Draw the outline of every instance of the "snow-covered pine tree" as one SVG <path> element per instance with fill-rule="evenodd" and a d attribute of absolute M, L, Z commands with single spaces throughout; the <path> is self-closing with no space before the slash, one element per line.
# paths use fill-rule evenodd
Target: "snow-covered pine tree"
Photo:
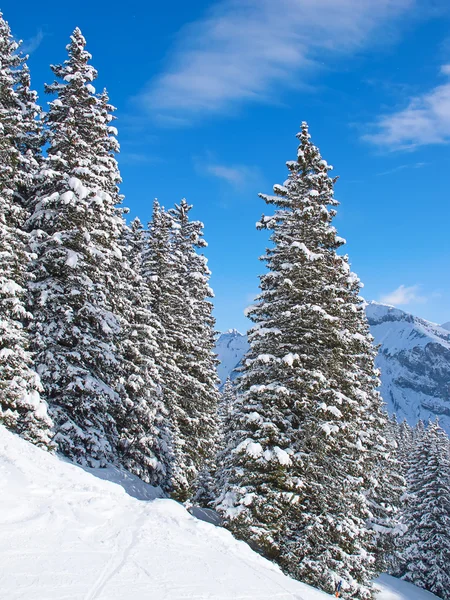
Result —
<path fill-rule="evenodd" d="M 219 401 L 217 413 L 218 417 L 219 439 L 219 446 L 222 450 L 226 443 L 227 431 L 229 430 L 232 424 L 232 417 L 236 401 L 236 391 L 235 386 L 230 377 L 227 377 L 222 390 Z"/>
<path fill-rule="evenodd" d="M 413 446 L 413 430 L 409 424 L 405 420 L 397 426 L 396 430 L 397 452 L 401 474 L 406 479 L 410 464 L 410 457 L 412 456 Z"/>
<path fill-rule="evenodd" d="M 117 421 L 125 413 L 122 399 L 114 388 L 120 364 L 115 343 L 120 332 L 120 320 L 110 309 L 116 305 L 114 285 L 119 277 L 113 273 L 121 254 L 119 241 L 122 227 L 115 205 L 117 198 L 117 175 L 110 154 L 112 142 L 109 121 L 105 116 L 105 101 L 97 97 L 92 83 L 98 74 L 89 63 L 91 56 L 85 49 L 85 39 L 77 27 L 67 48 L 69 57 L 63 64 L 51 67 L 58 81 L 46 87 L 48 92 L 56 95 L 45 118 L 49 142 L 46 160 L 38 175 L 38 188 L 33 201 L 33 213 L 29 220 L 32 248 L 37 257 L 33 267 L 35 280 L 32 284 L 33 335 L 37 357 L 36 363 L 56 427 L 55 440 L 61 452 L 81 464 L 102 465 L 116 459 Z"/>
<path fill-rule="evenodd" d="M 236 439 L 239 439 L 239 433 L 236 429 L 236 416 L 239 415 L 240 409 L 238 404 L 242 397 L 237 394 L 235 383 L 228 377 L 223 387 L 219 402 L 217 414 L 218 418 L 218 439 L 216 461 L 215 484 L 214 483 L 215 495 L 215 505 L 217 498 L 221 496 L 223 490 L 228 489 L 228 481 L 227 477 L 229 472 L 228 460 L 236 444 Z"/>
<path fill-rule="evenodd" d="M 450 470 L 450 445 L 448 437 L 436 421 L 428 425 L 417 441 L 409 474 L 409 496 L 405 513 L 405 523 L 408 528 L 404 541 L 402 578 L 437 595 L 444 600 L 450 599 Z"/>
<path fill-rule="evenodd" d="M 29 318 L 25 305 L 26 288 L 28 277 L 27 270 L 30 257 L 27 251 L 28 238 L 24 231 L 26 212 L 18 199 L 18 192 L 24 181 L 23 172 L 26 162 L 22 153 L 23 141 L 28 134 L 28 122 L 22 117 L 26 110 L 21 101 L 18 88 L 20 70 L 23 66 L 23 58 L 17 54 L 18 46 L 13 38 L 8 24 L 0 13 L 0 250 L 1 262 L 0 285 L 0 423 L 37 445 L 50 448 L 50 432 L 51 422 L 47 413 L 47 408 L 40 395 L 41 387 L 39 379 L 32 369 L 32 358 L 28 349 L 29 341 L 24 324 Z"/>
<path fill-rule="evenodd" d="M 363 309 L 358 278 L 350 270 L 347 257 L 336 252 L 345 242 L 331 225 L 337 203 L 333 196 L 334 179 L 328 177 L 330 167 L 310 140 L 307 124 L 302 123 L 297 160 L 288 162 L 289 176 L 285 184 L 274 186 L 275 196 L 262 196 L 265 201 L 276 206 L 275 215 L 263 218 L 257 227 L 272 230 L 272 245 L 263 258 L 270 270 L 260 278 L 261 293 L 247 314 L 255 324 L 249 333 L 250 348 L 239 383 L 239 413 L 235 417 L 234 447 L 225 460 L 222 478 L 225 484 L 217 504 L 229 528 L 266 556 L 277 561 L 288 574 L 332 593 L 337 580 L 343 580 L 343 597 L 363 599 L 372 597 L 371 582 L 374 572 L 374 535 L 367 525 L 371 515 L 368 498 L 375 466 L 386 464 L 386 450 L 383 433 L 387 417 L 377 390 L 378 380 L 374 365 L 375 352 Z"/>
<path fill-rule="evenodd" d="M 213 472 L 217 440 L 218 379 L 216 369 L 217 360 L 214 354 L 215 340 L 215 321 L 212 315 L 212 304 L 210 300 L 214 295 L 209 285 L 210 273 L 205 256 L 196 251 L 207 246 L 203 236 L 203 224 L 198 221 L 190 221 L 189 214 L 192 208 L 184 199 L 169 212 L 172 218 L 172 248 L 175 272 L 182 294 L 172 308 L 173 320 L 176 328 L 171 332 L 175 340 L 175 362 L 182 376 L 176 383 L 176 429 L 181 440 L 181 452 L 175 456 L 186 475 L 188 487 L 179 488 L 175 492 L 178 498 L 186 500 L 192 495 L 196 478 L 202 473 L 202 480 L 211 479 L 204 474 Z"/>
<path fill-rule="evenodd" d="M 16 90 L 22 118 L 22 134 L 19 139 L 20 161 L 19 169 L 20 177 L 18 188 L 16 195 L 23 206 L 28 210 L 30 199 L 34 193 L 34 189 L 36 184 L 36 175 L 42 163 L 42 148 L 45 142 L 45 137 L 42 126 L 41 117 L 41 109 L 37 102 L 37 93 L 31 89 L 30 73 L 27 64 L 23 61 L 21 67 L 17 73 L 17 85 Z"/>
<path fill-rule="evenodd" d="M 387 420 L 384 434 L 383 445 L 385 449 L 384 460 L 379 464 L 375 464 L 371 474 L 372 484 L 368 497 L 370 506 L 371 516 L 369 520 L 370 528 L 376 533 L 375 544 L 375 567 L 378 572 L 391 572 L 396 569 L 398 551 L 402 543 L 402 536 L 404 532 L 404 528 L 401 522 L 403 497 L 406 490 L 406 483 L 400 458 L 398 440 L 400 429 L 394 414 L 393 418 Z M 386 478 L 386 469 L 390 476 Z"/>
<path fill-rule="evenodd" d="M 150 309 L 158 324 L 158 345 L 159 351 L 157 365 L 160 383 L 162 387 L 165 418 L 161 428 L 165 433 L 165 444 L 164 461 L 166 472 L 161 487 L 168 493 L 189 487 L 184 465 L 175 458 L 182 452 L 182 441 L 178 431 L 176 413 L 178 404 L 177 389 L 182 375 L 174 360 L 177 354 L 175 333 L 178 325 L 174 313 L 174 308 L 182 294 L 180 283 L 175 272 L 171 243 L 172 219 L 156 199 L 153 204 L 153 212 L 145 245 L 142 255 L 142 271 L 145 282 L 149 289 Z"/>
<path fill-rule="evenodd" d="M 142 265 L 145 246 L 145 234 L 140 220 L 136 217 L 129 228 L 125 228 L 126 242 L 123 248 L 128 264 L 127 272 L 122 274 L 121 288 L 127 305 L 122 311 L 124 317 L 122 338 L 120 344 L 122 360 L 123 383 L 129 405 L 119 428 L 119 460 L 126 468 L 148 483 L 156 486 L 161 485 L 166 481 L 169 459 L 167 455 L 167 417 L 163 402 L 160 378 L 161 352 L 157 341 L 161 334 L 161 325 L 150 309 L 152 302 L 150 291 L 142 273 Z"/>

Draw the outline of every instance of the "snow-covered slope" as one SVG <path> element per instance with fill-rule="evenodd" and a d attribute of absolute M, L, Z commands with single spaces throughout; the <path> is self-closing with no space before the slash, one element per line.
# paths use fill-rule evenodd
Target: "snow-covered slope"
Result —
<path fill-rule="evenodd" d="M 241 334 L 237 329 L 231 329 L 226 332 L 221 334 L 217 341 L 215 351 L 217 353 L 220 363 L 218 367 L 218 373 L 222 387 L 225 382 L 229 375 L 232 379 L 238 374 L 233 371 L 238 366 L 249 347 L 246 335 Z"/>
<path fill-rule="evenodd" d="M 440 326 L 419 318 L 393 307 L 372 302 L 367 305 L 366 311 L 374 341 L 380 348 L 376 363 L 381 371 L 381 393 L 391 414 L 395 412 L 399 420 L 407 419 L 412 426 L 420 419 L 433 419 L 438 416 L 443 427 L 450 435 L 450 323 Z M 220 375 L 222 382 L 240 362 L 248 347 L 246 336 L 234 331 L 221 334 L 216 349 L 221 364 Z"/>
<path fill-rule="evenodd" d="M 98 478 L 80 468 L 46 453 L 8 432 L 0 425 L 0 597 L 9 600 L 196 600 L 208 599 L 227 600 L 236 598 L 250 600 L 326 600 L 329 596 L 284 576 L 275 565 L 257 555 L 245 543 L 234 540 L 229 532 L 195 519 L 182 506 L 171 500 L 142 501 L 130 496 L 118 485 Z"/>
<path fill-rule="evenodd" d="M 377 591 L 377 600 L 439 600 L 438 597 L 433 594 L 408 583 L 386 575 L 382 575 L 376 582 L 375 584 Z"/>
<path fill-rule="evenodd" d="M 437 325 L 392 307 L 371 302 L 366 309 L 371 331 L 376 343 L 380 345 L 377 364 L 381 371 L 381 393 L 388 407 L 390 413 L 396 413 L 399 420 L 407 419 L 410 424 L 414 424 L 420 419 L 433 419 L 438 416 L 443 427 L 450 433 L 450 332 Z"/>
<path fill-rule="evenodd" d="M 162 499 L 148 500 L 156 491 L 135 478 L 111 469 L 89 472 L 34 447 L 0 427 L 0 598 L 7 600 L 270 600 L 325 600 L 331 596 L 284 576 L 276 566 L 255 553 L 244 543 L 236 540 L 225 530 L 195 519 L 177 502 Z M 376 584 L 379 589 L 377 600 L 432 600 L 435 596 L 384 575 Z M 99 472 L 118 481 L 120 485 L 98 478 Z"/>

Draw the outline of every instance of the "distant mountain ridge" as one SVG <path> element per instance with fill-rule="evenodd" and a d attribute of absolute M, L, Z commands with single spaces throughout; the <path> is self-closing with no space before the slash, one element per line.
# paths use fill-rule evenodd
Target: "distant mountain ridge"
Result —
<path fill-rule="evenodd" d="M 247 336 L 241 333 L 236 329 L 231 329 L 226 332 L 221 334 L 218 339 L 216 344 L 215 351 L 217 353 L 220 363 L 218 366 L 218 375 L 220 379 L 220 386 L 222 387 L 228 377 L 235 379 L 238 373 L 235 370 L 241 362 L 243 357 L 249 349 L 249 345 L 247 340 Z"/>
<path fill-rule="evenodd" d="M 380 391 L 390 414 L 396 413 L 399 422 L 405 419 L 413 426 L 418 421 L 439 418 L 442 427 L 450 434 L 450 322 L 440 326 L 393 307 L 372 302 L 366 305 L 366 313 L 375 344 L 380 346 L 376 364 L 381 371 L 381 386 Z M 236 330 L 229 330 L 218 338 L 216 349 L 220 362 L 219 375 L 222 385 L 229 375 L 234 379 L 237 375 L 236 368 L 249 348 L 247 337 Z"/>

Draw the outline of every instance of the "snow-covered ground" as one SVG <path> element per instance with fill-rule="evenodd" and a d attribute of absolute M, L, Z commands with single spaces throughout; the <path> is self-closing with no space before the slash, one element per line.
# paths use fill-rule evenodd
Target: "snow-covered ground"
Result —
<path fill-rule="evenodd" d="M 278 568 L 255 553 L 245 543 L 234 540 L 229 532 L 193 518 L 182 506 L 171 500 L 142 501 L 132 497 L 119 485 L 98 478 L 80 468 L 50 455 L 13 435 L 0 426 L 0 597 L 9 600 L 185 600 L 193 599 L 320 600 L 329 596 L 284 576 Z M 140 494 L 146 496 L 145 485 Z"/>
<path fill-rule="evenodd" d="M 89 472 L 38 449 L 0 427 L 0 598 L 7 600 L 283 600 L 324 600 L 331 597 L 283 575 L 276 566 L 257 555 L 245 544 L 236 540 L 226 531 L 194 518 L 180 505 L 173 501 L 161 499 L 151 500 L 157 492 L 132 476 L 113 469 Z M 427 600 L 435 597 L 391 578 L 381 578 L 379 600 Z M 115 483 L 98 478 L 98 474 L 114 478 Z"/>
<path fill-rule="evenodd" d="M 424 590 L 418 588 L 413 585 L 386 575 L 382 575 L 376 582 L 377 596 L 377 600 L 439 600 L 437 596 Z"/>

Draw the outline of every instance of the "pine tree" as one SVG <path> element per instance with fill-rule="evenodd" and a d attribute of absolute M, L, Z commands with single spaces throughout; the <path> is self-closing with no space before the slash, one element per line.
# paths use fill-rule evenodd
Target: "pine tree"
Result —
<path fill-rule="evenodd" d="M 150 309 L 152 301 L 148 287 L 142 273 L 142 265 L 145 246 L 145 236 L 141 222 L 136 218 L 131 224 L 130 230 L 126 229 L 127 239 L 123 249 L 128 258 L 128 272 L 123 274 L 122 293 L 127 302 L 124 314 L 123 334 L 120 346 L 123 364 L 121 370 L 124 374 L 124 387 L 129 406 L 119 427 L 120 441 L 120 461 L 126 468 L 148 483 L 158 486 L 166 482 L 168 466 L 166 421 L 167 417 L 163 401 L 160 371 L 157 366 L 161 364 L 160 350 L 157 341 L 161 333 L 161 326 Z"/>
<path fill-rule="evenodd" d="M 403 477 L 406 479 L 410 465 L 410 460 L 413 450 L 413 430 L 405 420 L 401 424 L 397 426 L 396 432 L 397 450 L 398 459 L 400 464 L 400 470 Z"/>
<path fill-rule="evenodd" d="M 232 422 L 236 401 L 236 389 L 230 377 L 227 377 L 223 387 L 218 406 L 217 414 L 219 426 L 219 448 L 223 449 L 226 445 L 227 434 L 229 433 L 232 428 Z"/>
<path fill-rule="evenodd" d="M 28 124 L 23 115 L 27 108 L 21 102 L 19 91 L 20 73 L 24 62 L 17 52 L 18 47 L 12 37 L 9 26 L 0 13 L 0 228 L 0 253 L 1 259 L 0 290 L 0 423 L 37 445 L 51 448 L 50 433 L 51 422 L 47 412 L 47 408 L 40 395 L 41 387 L 39 379 L 32 369 L 32 358 L 28 350 L 29 342 L 24 324 L 30 317 L 25 306 L 26 287 L 28 279 L 27 269 L 30 258 L 27 248 L 28 238 L 24 231 L 25 211 L 18 200 L 18 193 L 25 179 L 23 175 L 27 162 L 23 150 L 23 142 L 28 134 Z"/>
<path fill-rule="evenodd" d="M 428 426 L 419 437 L 409 473 L 409 497 L 405 513 L 405 520 L 408 530 L 404 538 L 403 563 L 402 578 L 435 594 L 445 600 L 450 599 L 450 499 L 449 495 L 450 483 L 450 445 L 448 437 L 436 421 Z"/>
<path fill-rule="evenodd" d="M 45 138 L 40 117 L 41 117 L 41 109 L 37 102 L 37 93 L 31 89 L 31 83 L 29 70 L 25 61 L 17 73 L 17 84 L 16 91 L 20 108 L 22 127 L 22 133 L 18 141 L 18 145 L 20 152 L 20 159 L 19 170 L 20 176 L 16 193 L 16 197 L 21 204 L 28 210 L 30 200 L 33 195 L 36 183 L 36 176 L 38 171 L 42 164 L 42 148 L 45 142 Z"/>
<path fill-rule="evenodd" d="M 375 464 L 371 474 L 372 485 L 368 495 L 371 514 L 369 522 L 370 527 L 375 533 L 375 567 L 378 572 L 391 572 L 395 570 L 397 562 L 397 554 L 402 542 L 402 536 L 404 532 L 404 528 L 401 523 L 403 497 L 406 490 L 406 483 L 403 472 L 399 449 L 398 440 L 400 433 L 400 428 L 394 415 L 392 419 L 388 419 L 383 436 L 383 445 L 385 449 L 384 460 L 379 464 Z M 386 470 L 390 475 L 386 478 Z"/>
<path fill-rule="evenodd" d="M 39 186 L 33 201 L 33 213 L 29 221 L 33 251 L 37 256 L 33 268 L 35 280 L 32 284 L 33 335 L 37 354 L 36 363 L 56 427 L 55 439 L 61 452 L 80 463 L 96 466 L 116 460 L 117 422 L 123 416 L 125 408 L 115 385 L 120 364 L 115 343 L 120 333 L 120 319 L 112 310 L 118 304 L 114 287 L 120 277 L 114 272 L 121 256 L 120 243 L 122 224 L 116 209 L 118 176 L 114 159 L 111 154 L 116 142 L 112 139 L 109 120 L 105 115 L 106 99 L 96 96 L 92 83 L 98 74 L 89 63 L 91 56 L 85 49 L 85 39 L 77 27 L 67 48 L 69 57 L 63 64 L 51 67 L 58 81 L 46 87 L 48 93 L 56 94 L 45 120 L 48 130 L 49 145 L 46 160 L 39 173 Z"/>
<path fill-rule="evenodd" d="M 386 447 L 382 436 L 387 417 L 377 390 L 378 380 L 374 365 L 375 352 L 359 294 L 359 280 L 350 270 L 347 257 L 336 252 L 345 242 L 331 225 L 337 203 L 333 196 L 334 179 L 328 177 L 330 167 L 311 143 L 306 122 L 298 137 L 300 141 L 297 161 L 288 161 L 289 176 L 284 185 L 274 186 L 275 196 L 262 196 L 266 203 L 277 206 L 274 216 L 263 216 L 257 227 L 272 230 L 272 244 L 263 258 L 269 269 L 260 279 L 261 293 L 247 314 L 255 324 L 249 333 L 250 348 L 238 386 L 241 396 L 239 413 L 235 420 L 234 447 L 226 459 L 223 478 L 226 484 L 217 503 L 230 529 L 264 555 L 277 561 L 288 574 L 332 593 L 337 581 L 343 579 L 343 598 L 371 598 L 371 580 L 375 572 L 374 535 L 367 524 L 372 516 L 368 498 L 375 466 L 385 464 Z"/>
<path fill-rule="evenodd" d="M 192 496 L 196 478 L 203 472 L 202 480 L 211 479 L 210 475 L 214 469 L 214 465 L 217 437 L 217 422 L 216 417 L 219 394 L 217 387 L 216 359 L 214 354 L 215 340 L 215 321 L 212 315 L 212 304 L 209 299 L 214 296 L 209 284 L 210 273 L 205 257 L 196 251 L 207 246 L 203 238 L 203 224 L 198 221 L 190 221 L 189 216 L 192 206 L 183 199 L 170 213 L 173 220 L 173 238 L 172 243 L 175 272 L 182 294 L 172 308 L 173 317 L 176 328 L 172 332 L 176 348 L 175 362 L 182 376 L 177 382 L 175 399 L 176 403 L 174 415 L 176 419 L 176 428 L 182 442 L 181 449 L 176 458 L 186 475 L 188 486 L 175 490 L 177 498 L 185 500 Z"/>
<path fill-rule="evenodd" d="M 165 476 L 161 484 L 164 491 L 171 493 L 178 489 L 185 489 L 189 486 L 186 473 L 176 457 L 182 452 L 182 440 L 179 433 L 176 412 L 178 404 L 178 383 L 183 376 L 175 361 L 177 351 L 175 334 L 178 326 L 174 313 L 174 308 L 183 293 L 175 271 L 171 244 L 172 222 L 167 212 L 154 200 L 152 220 L 149 224 L 149 233 L 142 254 L 142 273 L 149 291 L 150 309 L 158 324 L 158 345 L 159 351 L 157 365 L 162 391 L 162 399 L 165 415 L 165 421 L 163 425 L 165 444 L 164 452 Z"/>

